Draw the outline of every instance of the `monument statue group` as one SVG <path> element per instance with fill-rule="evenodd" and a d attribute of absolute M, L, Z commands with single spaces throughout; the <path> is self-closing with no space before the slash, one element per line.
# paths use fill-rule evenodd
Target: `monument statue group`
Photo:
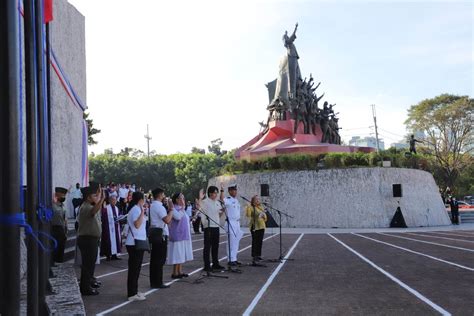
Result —
<path fill-rule="evenodd" d="M 298 23 L 290 36 L 286 30 L 283 36 L 283 43 L 286 51 L 280 60 L 278 75 L 276 79 L 266 84 L 269 96 L 269 103 L 267 108 L 269 112 L 267 121 L 259 123 L 263 129 L 256 137 L 237 150 L 236 158 L 254 159 L 264 156 L 292 153 L 310 153 L 317 154 L 331 152 L 351 152 L 358 151 L 369 152 L 373 150 L 367 147 L 341 146 L 341 137 L 339 133 L 339 118 L 333 109 L 336 104 L 330 104 L 327 100 L 321 103 L 324 93 L 319 94 L 316 90 L 320 87 L 321 82 L 316 83 L 312 73 L 303 79 L 299 65 L 299 55 L 295 46 L 296 35 Z"/>
<path fill-rule="evenodd" d="M 290 37 L 286 30 L 282 40 L 287 50 L 287 54 L 283 56 L 280 65 L 278 78 L 266 85 L 269 93 L 270 103 L 267 108 L 269 111 L 269 116 L 265 128 L 268 128 L 268 122 L 271 120 L 286 120 L 288 116 L 295 121 L 294 128 L 294 133 L 297 133 L 299 123 L 303 122 L 303 133 L 316 135 L 317 131 L 316 126 L 321 126 L 322 143 L 341 144 L 341 138 L 339 134 L 338 119 L 333 109 L 336 104 L 330 104 L 325 100 L 322 110 L 318 105 L 325 93 L 318 96 L 316 92 L 321 83 L 320 81 L 316 86 L 311 73 L 309 79 L 302 77 L 298 62 L 299 57 L 294 43 L 298 24 L 296 24 L 295 29 Z"/>

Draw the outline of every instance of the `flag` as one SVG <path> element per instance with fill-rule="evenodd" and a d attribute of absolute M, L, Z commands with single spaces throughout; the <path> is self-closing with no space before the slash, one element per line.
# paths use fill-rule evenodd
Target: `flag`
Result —
<path fill-rule="evenodd" d="M 43 0 L 44 8 L 44 23 L 48 23 L 53 20 L 53 0 Z"/>

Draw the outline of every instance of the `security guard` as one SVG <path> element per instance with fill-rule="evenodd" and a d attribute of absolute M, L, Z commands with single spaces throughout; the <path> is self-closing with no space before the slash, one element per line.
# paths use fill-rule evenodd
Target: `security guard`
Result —
<path fill-rule="evenodd" d="M 57 247 L 54 251 L 53 258 L 55 262 L 63 262 L 65 246 L 65 243 L 67 239 L 67 230 L 66 209 L 64 204 L 68 190 L 64 188 L 60 187 L 55 187 L 55 200 L 52 206 L 53 212 L 52 224 L 51 231 L 53 237 L 57 242 Z"/>
<path fill-rule="evenodd" d="M 221 186 L 221 194 L 220 198 L 224 201 L 228 221 L 226 223 L 225 227 L 228 233 L 230 243 L 230 255 L 228 254 L 229 262 L 229 266 L 236 266 L 241 264 L 237 259 L 237 254 L 238 252 L 240 239 L 241 239 L 243 234 L 240 228 L 241 207 L 239 202 L 237 198 L 237 184 L 231 184 L 228 188 L 228 192 L 230 196 L 224 199 L 224 191 Z M 227 253 L 229 251 L 229 247 L 227 247 Z"/>

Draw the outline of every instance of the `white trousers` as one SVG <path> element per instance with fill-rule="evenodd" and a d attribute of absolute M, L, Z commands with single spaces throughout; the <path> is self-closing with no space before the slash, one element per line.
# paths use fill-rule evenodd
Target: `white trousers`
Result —
<path fill-rule="evenodd" d="M 228 222 L 231 226 L 229 237 L 229 244 L 226 248 L 227 248 L 227 254 L 230 259 L 231 262 L 237 261 L 237 255 L 239 248 L 240 239 L 241 239 L 243 234 L 240 228 L 240 222 L 238 221 L 232 221 L 232 220 Z M 229 229 L 226 222 L 226 226 L 225 227 L 227 231 Z M 230 244 L 230 256 L 229 253 L 229 246 Z"/>

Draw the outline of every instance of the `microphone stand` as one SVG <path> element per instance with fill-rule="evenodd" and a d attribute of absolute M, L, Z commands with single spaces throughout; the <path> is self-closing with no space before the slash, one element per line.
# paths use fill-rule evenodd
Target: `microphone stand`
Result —
<path fill-rule="evenodd" d="M 202 283 L 202 280 L 206 278 L 212 278 L 210 277 L 218 278 L 222 278 L 226 279 L 229 277 L 227 276 L 222 276 L 214 274 L 213 274 L 209 271 L 204 271 L 207 273 L 201 275 L 198 279 L 195 280 L 194 283 Z M 200 209 L 198 209 L 199 212 L 206 216 L 208 223 L 212 222 L 216 224 L 219 227 L 225 230 L 225 228 L 208 216 L 208 214 Z M 209 235 L 208 237 L 209 239 L 211 238 L 210 233 L 211 233 L 209 229 L 208 231 Z"/>
<path fill-rule="evenodd" d="M 237 268 L 234 269 L 230 264 L 231 262 L 231 255 L 230 236 L 230 232 L 232 229 L 232 232 L 235 238 L 237 238 L 237 236 L 232 226 L 230 223 L 227 211 L 227 208 L 225 207 L 225 203 L 220 200 L 219 200 L 224 210 L 224 213 L 226 217 L 227 227 L 228 227 L 227 231 L 227 235 L 228 241 L 227 240 L 228 248 L 228 269 L 227 271 L 235 273 L 242 273 L 242 270 L 241 270 Z"/>
<path fill-rule="evenodd" d="M 285 259 L 283 255 L 282 246 L 282 225 L 281 223 L 282 219 L 282 215 L 283 215 L 289 218 L 294 218 L 294 217 L 288 214 L 273 207 L 267 203 L 262 203 L 270 209 L 275 211 L 278 213 L 279 217 L 279 235 L 280 233 L 279 240 L 279 245 L 280 255 L 278 259 L 271 259 L 267 261 L 272 262 L 281 262 L 284 260 L 295 260 L 289 258 Z"/>

